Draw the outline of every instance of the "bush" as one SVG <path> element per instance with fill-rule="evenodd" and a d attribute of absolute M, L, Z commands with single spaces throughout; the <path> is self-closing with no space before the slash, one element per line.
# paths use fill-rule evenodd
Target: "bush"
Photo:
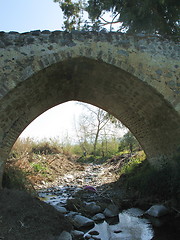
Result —
<path fill-rule="evenodd" d="M 147 160 L 145 160 L 129 169 L 125 171 L 126 177 L 126 184 L 127 188 L 133 189 L 139 192 L 140 196 L 151 196 L 163 199 L 168 199 L 179 194 L 180 194 L 180 174 L 179 176 L 180 168 L 180 163 L 177 164 L 176 168 L 175 168 L 170 164 L 167 165 L 167 166 L 160 170 L 158 170 L 152 167 Z"/>
<path fill-rule="evenodd" d="M 133 174 L 133 172 L 136 172 L 136 168 L 140 167 L 140 164 L 143 163 L 144 160 L 146 160 L 146 156 L 144 152 L 145 151 L 139 151 L 141 152 L 137 152 L 137 154 L 132 157 L 130 157 L 128 162 L 125 164 L 124 165 L 121 169 L 120 174 Z M 127 153 L 129 152 L 125 151 L 123 152 L 121 153 L 123 154 Z"/>
<path fill-rule="evenodd" d="M 30 192 L 34 192 L 34 190 L 33 186 L 27 176 L 27 173 L 25 172 L 21 169 L 17 167 L 13 166 L 6 166 L 3 176 L 3 179 L 2 184 L 3 188 L 16 189 L 21 190 L 25 190 Z"/>
<path fill-rule="evenodd" d="M 47 142 L 40 142 L 42 143 L 33 144 L 32 151 L 33 153 L 38 154 L 43 154 L 47 155 L 52 154 L 56 154 L 60 153 L 60 150 L 55 146 L 51 146 L 51 144 Z"/>
<path fill-rule="evenodd" d="M 9 158 L 13 158 L 18 159 L 16 158 L 23 157 L 21 156 L 31 152 L 32 151 L 32 147 L 34 143 L 33 139 L 28 138 L 24 139 L 18 138 L 14 145 L 13 146 L 11 151 L 9 155 Z"/>

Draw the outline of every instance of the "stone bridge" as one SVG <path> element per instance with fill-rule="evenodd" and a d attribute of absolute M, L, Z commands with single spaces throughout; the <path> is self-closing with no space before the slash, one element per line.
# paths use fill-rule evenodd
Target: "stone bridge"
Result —
<path fill-rule="evenodd" d="M 25 128 L 37 117 L 45 111 L 59 104 L 72 100 L 82 101 L 100 107 L 113 115 L 131 130 L 145 151 L 151 164 L 158 167 L 172 160 L 178 154 L 180 145 L 180 82 L 179 43 L 175 40 L 169 40 L 156 36 L 137 36 L 115 33 L 103 33 L 81 32 L 76 31 L 69 33 L 58 31 L 34 31 L 21 34 L 15 32 L 5 33 L 0 31 L 0 64 L 1 68 L 0 75 L 0 159 L 1 173 L 2 177 L 3 165 L 15 141 Z"/>

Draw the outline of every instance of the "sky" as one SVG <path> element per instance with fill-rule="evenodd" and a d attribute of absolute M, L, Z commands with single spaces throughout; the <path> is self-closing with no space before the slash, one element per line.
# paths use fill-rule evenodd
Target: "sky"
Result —
<path fill-rule="evenodd" d="M 0 31 L 10 32 L 8 31 L 26 32 L 34 30 L 48 30 L 52 31 L 57 30 L 62 30 L 63 19 L 63 15 L 58 3 L 54 3 L 53 0 L 0 0 L 0 7 L 1 11 L 0 18 Z M 46 112 L 33 121 L 23 132 L 20 136 L 22 138 L 30 137 L 36 140 L 40 140 L 46 138 L 58 138 L 62 141 L 67 135 L 71 138 L 75 138 L 74 119 L 78 119 L 84 108 L 72 101 L 71 102 L 65 103 L 51 109 Z"/>
<path fill-rule="evenodd" d="M 63 19 L 63 15 L 58 3 L 54 3 L 53 0 L 0 0 L 0 7 L 1 11 L 0 18 L 0 31 L 4 31 L 7 32 L 12 31 L 25 32 L 33 30 L 61 30 Z"/>
<path fill-rule="evenodd" d="M 56 138 L 61 142 L 66 140 L 67 136 L 71 139 L 72 143 L 77 141 L 76 136 L 75 125 L 75 121 L 79 121 L 78 120 L 83 110 L 83 107 L 76 102 L 72 101 L 64 103 L 52 108 L 41 115 L 37 118 L 25 129 L 21 135 L 21 138 L 25 138 L 30 137 L 35 139 L 36 140 L 47 139 L 51 138 L 52 139 Z"/>

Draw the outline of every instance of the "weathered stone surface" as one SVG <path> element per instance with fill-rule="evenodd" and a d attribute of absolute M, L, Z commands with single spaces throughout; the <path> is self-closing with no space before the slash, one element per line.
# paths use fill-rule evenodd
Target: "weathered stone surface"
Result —
<path fill-rule="evenodd" d="M 94 221 L 84 216 L 79 215 L 75 215 L 72 219 L 72 222 L 75 227 L 78 228 L 93 226 L 94 225 Z"/>
<path fill-rule="evenodd" d="M 160 168 L 177 155 L 180 147 L 180 91 L 179 44 L 176 39 L 165 39 L 158 36 L 130 35 L 115 33 L 98 33 L 74 31 L 70 33 L 58 31 L 51 32 L 47 31 L 34 31 L 21 34 L 0 32 L 0 63 L 1 67 L 0 78 L 0 162 L 5 161 L 12 146 L 19 135 L 35 118 L 45 111 L 58 104 L 73 100 L 83 101 L 100 107 L 114 115 L 124 123 L 136 137 L 145 151 L 150 162 L 155 167 Z"/>
<path fill-rule="evenodd" d="M 100 212 L 101 211 L 101 207 L 99 206 L 94 202 L 88 202 L 90 203 L 86 202 L 85 205 L 85 209 L 88 213 L 92 214 L 92 215 Z"/>
<path fill-rule="evenodd" d="M 153 205 L 151 208 L 146 211 L 147 214 L 154 217 L 160 217 L 165 215 L 169 213 L 169 210 L 163 205 Z"/>
<path fill-rule="evenodd" d="M 119 210 L 117 206 L 113 204 L 111 204 L 104 210 L 103 214 L 107 217 L 114 217 L 118 215 L 119 214 Z"/>

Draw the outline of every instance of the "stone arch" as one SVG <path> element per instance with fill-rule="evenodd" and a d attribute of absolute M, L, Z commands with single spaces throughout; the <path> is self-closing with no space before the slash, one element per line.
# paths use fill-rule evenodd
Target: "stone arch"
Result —
<path fill-rule="evenodd" d="M 172 106 L 164 98 L 159 92 L 147 84 L 131 74 L 115 66 L 106 63 L 101 60 L 94 60 L 86 57 L 76 57 L 54 63 L 47 67 L 42 69 L 25 80 L 20 82 L 1 99 L 0 121 L 1 141 L 0 149 L 1 153 L 1 162 L 5 160 L 13 144 L 25 127 L 43 112 L 58 104 L 72 100 L 76 100 L 92 104 L 106 110 L 119 119 L 129 128 L 136 137 L 145 151 L 150 162 L 156 166 L 160 166 L 166 160 L 170 160 L 176 155 L 180 140 L 180 135 L 179 116 Z"/>

